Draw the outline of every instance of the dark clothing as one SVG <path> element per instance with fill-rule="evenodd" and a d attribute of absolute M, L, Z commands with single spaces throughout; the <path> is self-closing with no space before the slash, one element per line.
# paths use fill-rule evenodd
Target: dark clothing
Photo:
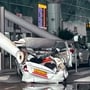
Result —
<path fill-rule="evenodd" d="M 52 63 L 46 63 L 45 66 L 51 69 L 54 69 L 56 66 L 56 64 Z"/>
<path fill-rule="evenodd" d="M 79 46 L 79 43 L 78 42 L 74 42 L 75 49 L 76 47 L 78 50 Z"/>
<path fill-rule="evenodd" d="M 35 58 L 37 57 L 30 59 L 30 61 L 36 63 L 41 64 L 43 60 L 40 58 Z"/>

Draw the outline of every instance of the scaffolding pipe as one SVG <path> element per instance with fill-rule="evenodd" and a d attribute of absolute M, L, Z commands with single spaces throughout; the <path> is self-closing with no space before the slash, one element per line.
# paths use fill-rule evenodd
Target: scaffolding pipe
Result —
<path fill-rule="evenodd" d="M 29 31 L 41 37 L 51 39 L 58 40 L 62 40 L 58 37 L 53 35 L 54 34 L 48 33 L 48 32 L 43 30 L 32 24 L 31 24 L 19 17 L 6 10 L 5 11 L 5 18 L 23 27 Z"/>
<path fill-rule="evenodd" d="M 4 35 L 5 34 L 0 33 L 0 47 L 15 57 L 16 57 L 17 61 L 20 63 L 22 63 L 24 60 L 24 56 L 23 52 L 22 52 L 18 49 L 14 43 L 11 43 L 13 42 Z"/>

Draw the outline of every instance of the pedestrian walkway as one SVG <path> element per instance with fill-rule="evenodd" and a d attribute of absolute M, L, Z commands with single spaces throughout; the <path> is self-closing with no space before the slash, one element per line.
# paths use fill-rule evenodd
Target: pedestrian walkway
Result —
<path fill-rule="evenodd" d="M 18 75 L 17 75 L 15 71 L 5 71 L 7 72 L 3 71 L 1 72 L 0 73 L 0 82 L 12 83 L 16 83 L 21 82 L 21 80 Z"/>
<path fill-rule="evenodd" d="M 11 83 L 17 83 L 21 82 L 21 80 L 16 74 L 14 75 L 8 75 L 0 76 L 0 82 Z"/>
<path fill-rule="evenodd" d="M 10 75 L 3 75 L 5 76 L 0 76 L 0 81 L 4 81 L 9 79 L 10 77 Z"/>

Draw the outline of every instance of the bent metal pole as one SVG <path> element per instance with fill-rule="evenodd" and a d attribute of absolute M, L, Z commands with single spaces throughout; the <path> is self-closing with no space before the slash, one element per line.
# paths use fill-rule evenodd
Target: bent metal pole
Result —
<path fill-rule="evenodd" d="M 16 57 L 17 61 L 20 63 L 22 63 L 24 60 L 24 56 L 23 52 L 20 51 L 14 44 L 15 43 L 11 43 L 13 42 L 5 36 L 5 35 L 0 32 L 0 47 L 15 57 Z"/>
<path fill-rule="evenodd" d="M 32 24 L 31 24 L 19 17 L 6 10 L 5 11 L 5 18 L 23 27 L 29 31 L 41 37 L 52 39 L 57 40 L 62 40 L 60 38 L 55 36 L 50 33 L 48 33 L 48 32 L 43 30 Z"/>

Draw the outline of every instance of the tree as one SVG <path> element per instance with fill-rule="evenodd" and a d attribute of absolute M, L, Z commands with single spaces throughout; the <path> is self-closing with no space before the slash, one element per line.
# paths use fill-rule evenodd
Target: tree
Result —
<path fill-rule="evenodd" d="M 59 30 L 59 37 L 64 40 L 71 40 L 74 36 L 74 35 L 71 31 L 66 28 L 67 29 L 61 30 Z"/>

